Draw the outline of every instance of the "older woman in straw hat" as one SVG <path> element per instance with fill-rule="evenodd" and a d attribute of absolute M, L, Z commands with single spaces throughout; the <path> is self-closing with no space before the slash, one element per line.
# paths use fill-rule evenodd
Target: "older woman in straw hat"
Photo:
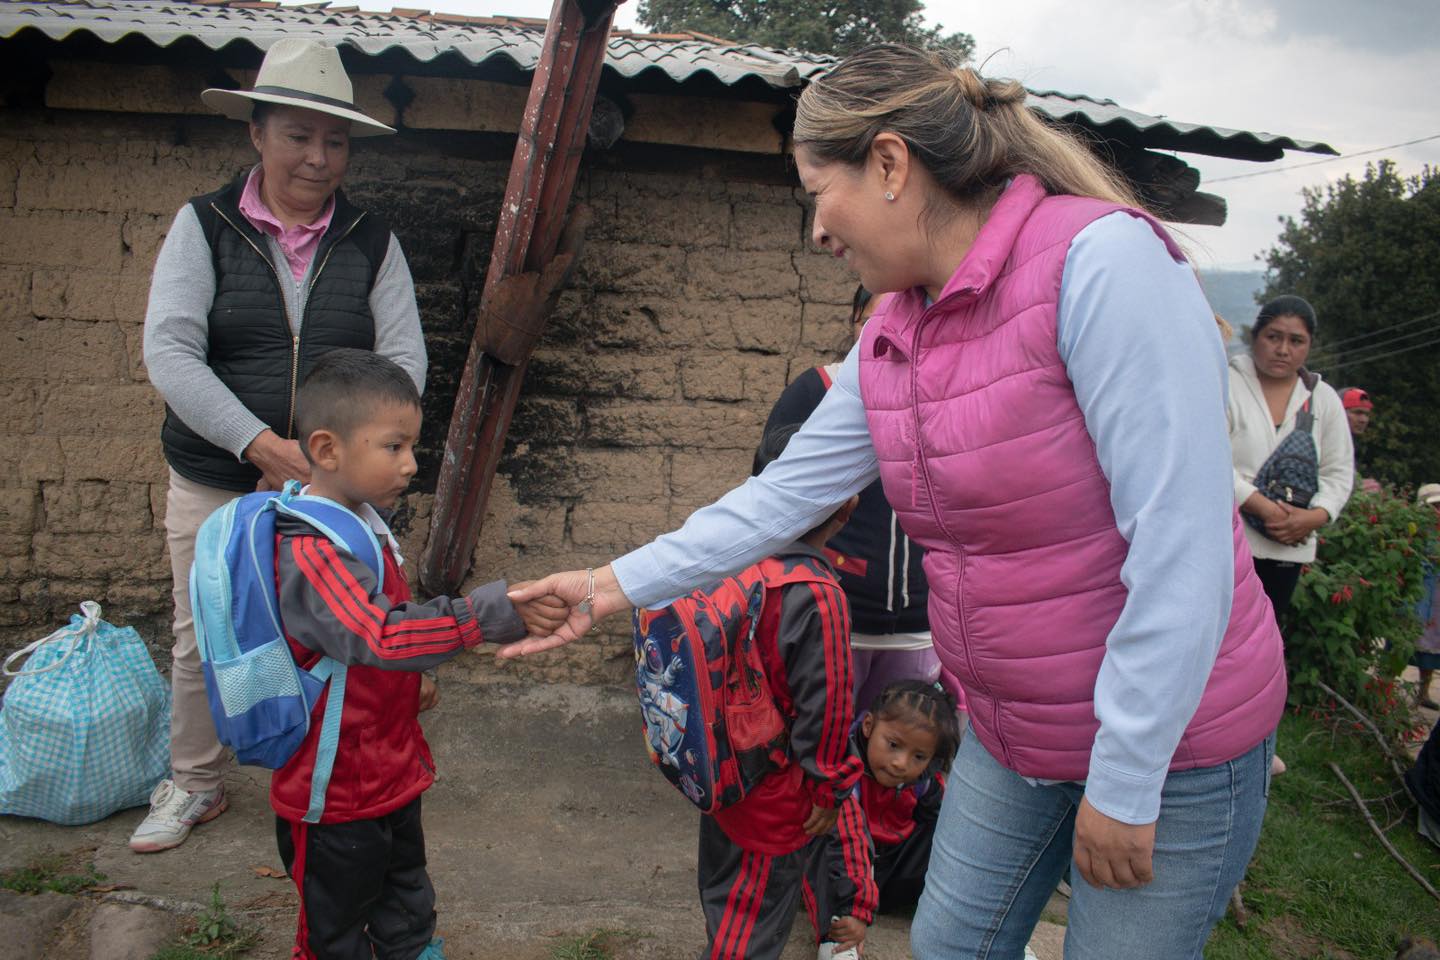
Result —
<path fill-rule="evenodd" d="M 341 190 L 353 138 L 395 133 L 354 108 L 351 83 L 335 49 L 310 40 L 284 39 L 271 45 L 251 91 L 208 89 L 201 96 L 208 107 L 245 123 L 260 161 L 233 182 L 180 208 L 154 267 L 144 334 L 144 355 L 150 378 L 167 403 L 161 440 L 170 469 L 165 521 L 174 577 L 172 778 L 162 782 L 152 795 L 150 812 L 129 840 L 132 850 L 152 853 L 182 844 L 192 827 L 225 811 L 224 754 L 210 719 L 188 597 L 188 574 L 199 524 L 215 509 L 246 491 L 278 488 L 288 479 L 308 480 L 309 468 L 293 432 L 295 390 L 319 355 L 341 346 L 374 350 L 399 364 L 423 390 L 427 360 L 409 268 L 396 238 L 379 218 L 352 205 Z"/>

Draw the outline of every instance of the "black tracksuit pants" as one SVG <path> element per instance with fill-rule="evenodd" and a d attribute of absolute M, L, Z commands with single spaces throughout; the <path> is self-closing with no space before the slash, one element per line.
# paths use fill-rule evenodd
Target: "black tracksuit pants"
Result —
<path fill-rule="evenodd" d="M 833 916 L 851 916 L 859 884 L 870 884 L 869 851 L 859 833 L 836 830 L 789 854 L 771 855 L 749 852 L 732 841 L 710 816 L 701 816 L 698 859 L 698 886 L 708 935 L 707 960 L 778 960 L 789 938 L 798 907 L 803 902 L 819 940 Z M 847 858 L 842 835 L 852 837 Z"/>
<path fill-rule="evenodd" d="M 414 960 L 429 944 L 435 931 L 435 894 L 427 873 L 420 798 L 380 818 L 332 824 L 307 824 L 276 818 L 277 841 L 284 865 L 297 886 L 301 901 L 296 938 L 296 958 L 327 960 Z"/>

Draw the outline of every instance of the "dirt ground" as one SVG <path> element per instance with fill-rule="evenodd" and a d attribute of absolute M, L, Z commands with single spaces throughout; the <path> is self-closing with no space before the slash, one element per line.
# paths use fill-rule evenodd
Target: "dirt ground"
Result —
<path fill-rule="evenodd" d="M 424 720 L 442 777 L 423 799 L 430 867 L 438 895 L 439 927 L 450 960 L 548 960 L 569 940 L 603 930 L 621 931 L 609 939 L 615 960 L 693 960 L 705 942 L 694 886 L 697 813 L 648 765 L 633 696 L 621 690 L 576 686 L 442 685 L 442 704 Z M 171 925 L 205 901 L 216 880 L 232 914 L 261 928 L 262 941 L 249 955 L 257 960 L 280 960 L 288 955 L 295 915 L 293 887 L 282 876 L 266 797 L 267 771 L 240 767 L 229 775 L 230 810 L 198 829 L 182 847 L 160 855 L 136 856 L 125 842 L 144 810 L 124 811 L 96 824 L 70 829 L 18 818 L 0 818 L 0 869 L 14 869 L 45 853 L 74 853 L 124 889 L 80 899 L 39 932 L 32 956 L 46 960 L 94 960 L 125 956 L 118 943 L 92 943 L 97 908 L 144 904 Z M 903 918 L 881 917 L 871 932 L 865 956 L 871 960 L 908 959 L 908 922 Z M 1041 960 L 1060 960 L 1063 927 L 1044 923 L 1032 946 Z M 798 916 L 785 960 L 805 960 L 815 955 L 804 916 Z"/>

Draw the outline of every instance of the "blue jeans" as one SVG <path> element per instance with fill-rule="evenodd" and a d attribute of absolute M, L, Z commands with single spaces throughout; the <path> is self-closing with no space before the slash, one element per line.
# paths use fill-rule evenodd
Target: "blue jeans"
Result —
<path fill-rule="evenodd" d="M 910 933 L 915 960 L 1019 960 L 1045 905 L 1071 860 L 1074 821 L 1084 786 L 1076 783 L 1034 786 L 996 761 L 973 735 L 963 739 L 943 801 L 924 890 Z M 1184 960 L 1201 957 L 1212 926 L 1224 915 L 1231 892 L 1241 880 L 1257 843 L 1265 810 L 1274 735 L 1233 762 L 1169 774 L 1164 787 L 1153 856 L 1154 881 L 1136 890 L 1105 890 L 1091 887 L 1074 868 L 1065 942 L 1065 960 Z"/>

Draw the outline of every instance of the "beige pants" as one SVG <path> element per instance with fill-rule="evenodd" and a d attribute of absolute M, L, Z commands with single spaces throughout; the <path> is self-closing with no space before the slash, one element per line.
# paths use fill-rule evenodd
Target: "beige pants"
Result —
<path fill-rule="evenodd" d="M 210 713 L 194 628 L 189 592 L 189 575 L 194 556 L 196 536 L 203 521 L 218 508 L 240 495 L 235 492 L 213 488 L 189 480 L 170 470 L 166 503 L 165 524 L 173 574 L 174 623 L 173 632 L 171 755 L 174 782 L 181 788 L 190 792 L 211 790 L 221 784 L 228 761 L 227 750 L 219 743 Z"/>

